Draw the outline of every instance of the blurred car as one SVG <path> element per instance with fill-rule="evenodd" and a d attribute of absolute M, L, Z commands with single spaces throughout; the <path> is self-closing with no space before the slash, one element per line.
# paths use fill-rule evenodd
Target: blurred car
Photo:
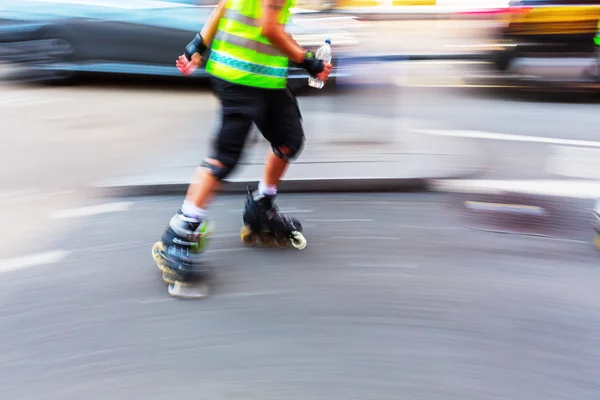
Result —
<path fill-rule="evenodd" d="M 79 74 L 118 74 L 175 77 L 181 76 L 175 65 L 176 58 L 183 53 L 185 46 L 201 28 L 212 11 L 214 1 L 204 3 L 200 0 L 171 0 L 163 1 L 141 0 L 3 0 L 0 6 L 0 59 L 14 65 L 17 76 L 43 80 L 66 80 Z M 287 29 L 302 46 L 313 48 L 320 46 L 327 37 L 331 37 L 335 48 L 335 55 L 343 54 L 345 46 L 354 46 L 357 42 L 351 33 L 339 28 L 331 29 L 325 24 L 306 23 L 295 14 Z M 308 76 L 305 71 L 297 68 L 290 68 L 290 85 L 305 86 Z M 199 69 L 194 76 L 202 78 L 206 76 L 204 69 Z M 334 59 L 333 80 L 338 74 Z"/>
<path fill-rule="evenodd" d="M 593 82 L 595 78 L 588 73 L 594 62 L 594 37 L 600 17 L 600 0 L 514 0 L 509 3 L 509 8 L 494 10 L 493 14 L 500 23 L 501 28 L 496 31 L 496 35 L 487 42 L 485 58 L 491 62 L 496 72 L 518 76 L 521 81 L 536 80 L 546 83 L 553 81 L 561 84 Z"/>

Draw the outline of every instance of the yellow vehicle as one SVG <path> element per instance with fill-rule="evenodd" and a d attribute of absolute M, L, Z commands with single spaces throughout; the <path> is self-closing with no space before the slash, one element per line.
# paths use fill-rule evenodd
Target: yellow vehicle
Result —
<path fill-rule="evenodd" d="M 509 70 L 515 62 L 522 59 L 537 60 L 543 59 L 550 60 L 576 58 L 591 60 L 594 56 L 595 49 L 594 38 L 600 18 L 600 0 L 519 0 L 511 2 L 508 8 L 497 14 L 504 26 L 493 41 L 493 48 L 490 53 L 492 61 L 497 69 L 503 71 Z"/>

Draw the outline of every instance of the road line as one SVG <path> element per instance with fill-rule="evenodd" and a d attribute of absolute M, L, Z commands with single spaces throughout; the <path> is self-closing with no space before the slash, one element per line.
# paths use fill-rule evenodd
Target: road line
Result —
<path fill-rule="evenodd" d="M 26 190 L 14 191 L 12 192 L 0 193 L 0 199 L 2 198 L 20 196 L 18 195 L 27 194 L 38 192 L 34 189 L 28 189 Z"/>
<path fill-rule="evenodd" d="M 0 261 L 0 273 L 8 272 L 23 269 L 57 263 L 61 261 L 71 253 L 64 250 L 56 250 L 54 251 L 45 252 L 27 256 L 9 259 Z"/>
<path fill-rule="evenodd" d="M 584 240 L 571 239 L 556 237 L 542 236 L 538 236 L 528 235 L 527 237 L 531 239 L 538 240 L 546 240 L 563 242 L 581 244 L 589 244 L 589 242 Z"/>
<path fill-rule="evenodd" d="M 73 191 L 68 190 L 64 191 L 42 193 L 34 195 L 29 196 L 12 198 L 0 199 L 0 204 L 5 205 L 11 204 L 28 202 L 41 200 L 55 196 L 67 195 L 73 193 Z M 32 192 L 37 192 L 36 190 Z"/>
<path fill-rule="evenodd" d="M 600 147 L 600 142 L 596 141 L 592 141 L 565 139 L 545 137 L 532 136 L 509 134 L 480 131 L 460 130 L 433 130 L 417 129 L 416 131 L 420 133 L 439 136 L 444 136 L 470 138 L 511 141 L 538 143 L 572 146 L 587 147 Z"/>
<path fill-rule="evenodd" d="M 115 203 L 110 203 L 92 206 L 71 209 L 59 210 L 50 215 L 49 218 L 53 219 L 72 218 L 89 216 L 107 213 L 116 212 L 120 212 L 128 210 L 133 207 L 135 203 L 131 202 L 117 202 Z"/>
<path fill-rule="evenodd" d="M 574 198 L 585 199 L 596 199 L 600 198 L 600 181 L 580 180 L 451 180 L 445 181 L 441 180 L 432 182 L 432 190 L 440 192 L 447 192 L 489 194 L 499 194 L 503 192 L 513 192 L 536 195 L 541 195 Z"/>
<path fill-rule="evenodd" d="M 600 149 L 585 147 L 561 146 L 553 145 L 550 154 L 546 161 L 546 171 L 552 174 L 568 177 L 584 179 L 600 179 Z"/>

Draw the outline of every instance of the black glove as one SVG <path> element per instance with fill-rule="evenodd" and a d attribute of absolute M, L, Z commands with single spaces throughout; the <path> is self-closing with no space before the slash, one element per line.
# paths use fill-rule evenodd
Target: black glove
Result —
<path fill-rule="evenodd" d="M 303 61 L 299 66 L 307 71 L 311 75 L 314 77 L 323 71 L 325 67 L 324 61 L 315 58 L 314 53 L 310 51 L 307 51 L 305 57 Z"/>
<path fill-rule="evenodd" d="M 188 61 L 191 61 L 193 54 L 198 53 L 202 54 L 207 48 L 204 44 L 202 40 L 202 36 L 198 33 L 194 38 L 186 47 L 185 52 L 184 54 Z"/>

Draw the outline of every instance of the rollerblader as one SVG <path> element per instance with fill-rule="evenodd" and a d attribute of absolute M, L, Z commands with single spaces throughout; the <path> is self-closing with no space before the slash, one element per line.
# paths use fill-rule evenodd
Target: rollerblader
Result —
<path fill-rule="evenodd" d="M 176 64 L 182 73 L 189 74 L 199 67 L 204 52 L 210 47 L 211 53 L 204 68 L 210 76 L 213 90 L 221 102 L 222 118 L 220 129 L 213 143 L 212 153 L 195 172 L 182 206 L 170 220 L 159 242 L 154 245 L 152 254 L 163 274 L 163 279 L 169 286 L 169 294 L 175 297 L 196 298 L 207 296 L 205 279 L 209 271 L 202 257 L 211 229 L 207 209 L 212 198 L 218 192 L 221 182 L 236 168 L 253 122 L 273 147 L 267 157 L 263 176 L 254 191 L 248 190 L 241 234 L 242 243 L 252 246 L 256 241 L 264 245 L 292 246 L 302 250 L 306 245 L 300 222 L 279 212 L 275 202 L 278 185 L 290 162 L 298 156 L 304 144 L 304 135 L 297 100 L 287 85 L 288 65 L 292 62 L 303 68 L 311 75 L 325 82 L 331 70 L 331 65 L 315 58 L 313 54 L 300 46 L 284 30 L 290 16 L 291 0 L 221 0 L 200 32 L 188 45 Z"/>

